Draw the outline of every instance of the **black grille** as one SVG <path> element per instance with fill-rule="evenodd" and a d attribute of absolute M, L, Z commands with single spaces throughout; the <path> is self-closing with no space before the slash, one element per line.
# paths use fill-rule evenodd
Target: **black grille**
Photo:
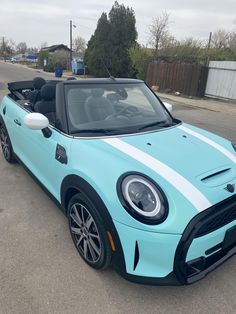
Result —
<path fill-rule="evenodd" d="M 199 237 L 203 236 L 220 228 L 236 219 L 236 206 L 232 207 L 234 208 L 228 208 L 217 215 L 213 215 L 212 219 L 208 219 L 205 223 L 204 221 L 203 224 L 198 230 L 195 236 L 195 237 Z"/>

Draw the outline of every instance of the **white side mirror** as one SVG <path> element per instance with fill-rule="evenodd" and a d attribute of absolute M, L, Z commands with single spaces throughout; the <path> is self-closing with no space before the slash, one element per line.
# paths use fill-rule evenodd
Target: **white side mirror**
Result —
<path fill-rule="evenodd" d="M 166 102 L 163 102 L 164 105 L 169 112 L 172 112 L 173 108 L 174 107 L 170 104 Z"/>
<path fill-rule="evenodd" d="M 48 118 L 43 115 L 44 114 L 36 113 L 28 113 L 24 118 L 24 124 L 29 128 L 33 130 L 41 130 L 48 127 L 49 126 L 49 122 Z"/>

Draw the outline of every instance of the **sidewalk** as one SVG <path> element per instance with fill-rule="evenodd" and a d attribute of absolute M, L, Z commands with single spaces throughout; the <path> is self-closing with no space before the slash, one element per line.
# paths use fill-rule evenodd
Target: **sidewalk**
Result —
<path fill-rule="evenodd" d="M 200 108 L 212 111 L 219 112 L 225 111 L 226 107 L 227 108 L 227 112 L 231 112 L 235 114 L 236 116 L 236 102 L 232 101 L 228 101 L 218 100 L 208 98 L 200 99 L 195 99 L 178 96 L 175 96 L 175 95 L 158 92 L 157 95 L 163 100 L 167 102 L 168 102 L 174 106 L 177 105 L 181 105 L 187 107 L 193 107 Z"/>

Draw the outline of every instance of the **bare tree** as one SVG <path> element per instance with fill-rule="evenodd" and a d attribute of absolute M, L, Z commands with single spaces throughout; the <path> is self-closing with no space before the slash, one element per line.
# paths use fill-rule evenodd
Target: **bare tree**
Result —
<path fill-rule="evenodd" d="M 227 48 L 228 47 L 228 43 L 230 36 L 230 32 L 223 29 L 220 29 L 213 33 L 211 43 L 211 47 L 214 48 L 219 49 L 223 48 Z"/>
<path fill-rule="evenodd" d="M 168 28 L 170 23 L 169 18 L 170 15 L 165 10 L 161 15 L 155 18 L 152 23 L 149 27 L 150 37 L 150 43 L 155 50 L 156 55 L 158 51 L 159 50 L 163 48 L 166 48 L 174 39 L 169 32 Z"/>
<path fill-rule="evenodd" d="M 235 49 L 236 47 L 236 32 L 232 30 L 230 31 L 222 29 L 220 29 L 214 33 L 212 37 L 212 48 L 221 49 L 221 48 L 225 49 L 226 48 Z"/>
<path fill-rule="evenodd" d="M 48 43 L 46 42 L 42 42 L 40 45 L 39 50 L 41 50 L 43 48 L 48 47 Z"/>
<path fill-rule="evenodd" d="M 26 53 L 27 49 L 27 44 L 24 42 L 19 42 L 21 43 L 17 44 L 16 49 L 17 52 L 22 54 Z"/>
<path fill-rule="evenodd" d="M 28 49 L 28 52 L 33 53 L 38 53 L 39 49 L 36 47 L 28 47 L 27 51 Z"/>
<path fill-rule="evenodd" d="M 75 39 L 74 37 L 73 44 L 73 49 L 77 54 L 78 52 L 79 57 L 83 57 L 86 49 L 87 44 L 84 38 L 80 37 L 76 37 Z"/>
<path fill-rule="evenodd" d="M 231 31 L 233 32 L 230 32 L 229 41 L 228 39 L 229 48 L 236 50 L 236 33 L 235 31 Z"/>
<path fill-rule="evenodd" d="M 13 54 L 15 45 L 13 41 L 11 40 L 6 39 L 3 37 L 1 42 L 0 43 L 0 56 L 2 56 L 6 62 L 6 59 L 12 55 Z"/>

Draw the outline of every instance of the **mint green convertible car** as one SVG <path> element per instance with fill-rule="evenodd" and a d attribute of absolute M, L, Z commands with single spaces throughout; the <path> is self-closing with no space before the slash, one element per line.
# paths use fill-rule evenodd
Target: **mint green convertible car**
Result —
<path fill-rule="evenodd" d="M 124 277 L 132 281 L 150 284 L 190 284 L 204 277 L 236 252 L 236 146 L 220 137 L 184 123 L 172 117 L 170 105 L 163 103 L 142 81 L 129 79 L 97 79 L 62 81 L 46 81 L 37 77 L 34 81 L 14 82 L 8 85 L 9 93 L 0 103 L 0 132 L 3 155 L 8 162 L 20 161 L 56 202 L 68 218 L 71 235 L 76 248 L 86 263 L 97 269 L 105 269 L 111 264 Z"/>

